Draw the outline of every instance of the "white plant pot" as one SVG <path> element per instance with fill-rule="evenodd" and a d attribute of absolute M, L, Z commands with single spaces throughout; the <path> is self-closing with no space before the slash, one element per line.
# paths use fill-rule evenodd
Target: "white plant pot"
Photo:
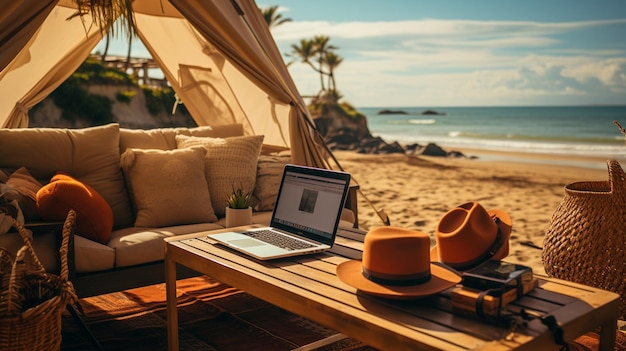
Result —
<path fill-rule="evenodd" d="M 247 225 L 252 224 L 252 209 L 253 208 L 249 207 L 245 209 L 234 209 L 226 206 L 225 215 L 225 221 L 226 227 L 233 227 Z"/>

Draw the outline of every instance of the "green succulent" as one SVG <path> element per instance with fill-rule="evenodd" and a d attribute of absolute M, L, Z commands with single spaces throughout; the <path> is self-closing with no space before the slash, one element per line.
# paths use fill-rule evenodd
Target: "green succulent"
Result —
<path fill-rule="evenodd" d="M 229 207 L 235 209 L 244 209 L 249 208 L 252 197 L 252 191 L 245 192 L 240 188 L 235 189 L 233 186 L 233 191 L 227 197 L 227 202 Z"/>

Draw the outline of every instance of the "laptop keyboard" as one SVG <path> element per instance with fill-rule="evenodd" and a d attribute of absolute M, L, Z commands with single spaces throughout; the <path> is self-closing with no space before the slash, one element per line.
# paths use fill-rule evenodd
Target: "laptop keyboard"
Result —
<path fill-rule="evenodd" d="M 316 246 L 316 245 L 311 244 L 292 238 L 279 234 L 270 230 L 263 230 L 259 231 L 244 232 L 244 234 L 254 238 L 274 245 L 283 248 L 287 250 L 293 250 L 304 249 Z"/>

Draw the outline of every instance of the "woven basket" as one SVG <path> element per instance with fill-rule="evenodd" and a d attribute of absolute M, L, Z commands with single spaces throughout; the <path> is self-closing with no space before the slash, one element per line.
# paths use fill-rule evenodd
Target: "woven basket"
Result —
<path fill-rule="evenodd" d="M 63 228 L 63 236 L 60 250 L 61 270 L 60 275 L 47 273 L 36 255 L 32 245 L 31 233 L 18 223 L 13 222 L 24 242 L 24 246 L 17 252 L 15 260 L 11 260 L 6 250 L 0 250 L 0 301 L 0 350 L 6 351 L 21 350 L 59 350 L 61 343 L 61 316 L 67 305 L 78 300 L 72 285 L 68 280 L 68 262 L 67 258 L 70 234 L 75 222 L 75 213 L 72 209 L 68 215 Z"/>
<path fill-rule="evenodd" d="M 609 181 L 577 182 L 566 185 L 564 198 L 553 214 L 544 241 L 542 259 L 547 274 L 554 277 L 588 285 L 615 292 L 621 295 L 621 304 L 620 313 L 623 320 L 626 315 L 626 175 L 617 160 L 612 160 L 608 162 Z"/>

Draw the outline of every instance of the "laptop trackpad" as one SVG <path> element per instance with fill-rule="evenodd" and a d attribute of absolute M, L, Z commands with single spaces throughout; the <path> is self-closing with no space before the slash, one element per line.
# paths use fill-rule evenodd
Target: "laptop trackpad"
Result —
<path fill-rule="evenodd" d="M 257 240 L 251 239 L 237 239 L 235 240 L 228 240 L 228 243 L 236 246 L 244 248 L 248 247 L 261 246 L 266 245 L 266 244 Z"/>

